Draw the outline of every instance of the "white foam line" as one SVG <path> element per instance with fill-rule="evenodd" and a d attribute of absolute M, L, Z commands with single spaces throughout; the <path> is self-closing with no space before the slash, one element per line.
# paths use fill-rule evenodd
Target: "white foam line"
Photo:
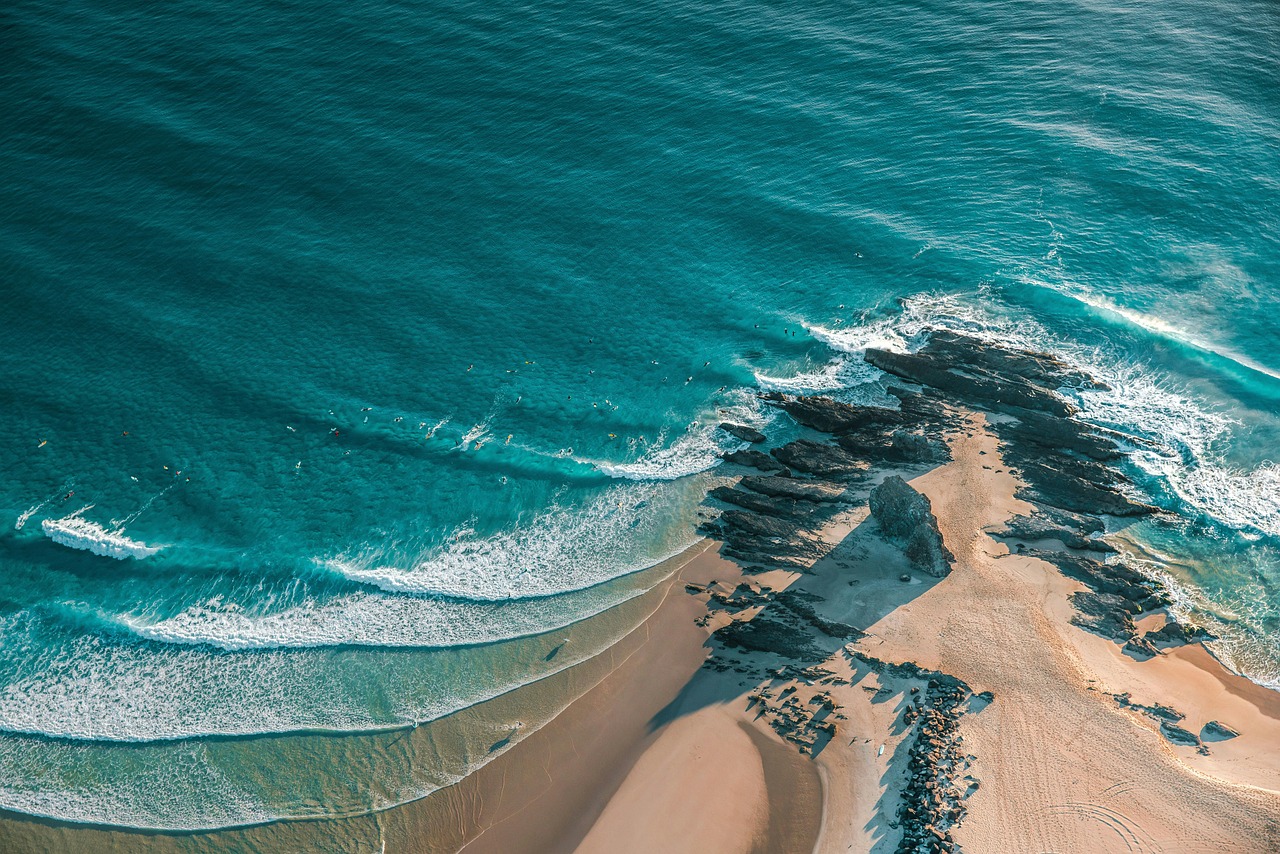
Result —
<path fill-rule="evenodd" d="M 123 560 L 131 558 L 142 559 L 158 553 L 164 546 L 152 546 L 125 536 L 122 528 L 110 531 L 97 523 L 83 518 L 82 514 L 94 506 L 87 505 L 78 511 L 60 519 L 44 519 L 41 524 L 43 532 L 56 543 L 75 549 L 85 550 L 97 555 Z"/>

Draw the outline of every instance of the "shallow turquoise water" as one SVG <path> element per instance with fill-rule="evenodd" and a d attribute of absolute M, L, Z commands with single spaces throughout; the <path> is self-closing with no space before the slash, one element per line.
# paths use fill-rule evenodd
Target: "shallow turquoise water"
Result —
<path fill-rule="evenodd" d="M 289 798 L 227 782 L 210 735 L 381 730 L 435 717 L 563 665 L 502 649 L 635 596 L 645 577 L 623 578 L 693 543 L 696 507 L 728 439 L 710 428 L 725 417 L 767 424 L 751 393 L 765 386 L 877 399 L 876 375 L 857 356 L 870 340 L 910 347 L 913 331 L 938 323 L 1056 351 L 1104 374 L 1116 390 L 1079 401 L 1092 419 L 1135 435 L 1134 470 L 1158 501 L 1184 517 L 1130 530 L 1153 569 L 1178 581 L 1188 608 L 1223 631 L 1220 655 L 1261 682 L 1280 685 L 1280 471 L 1270 463 L 1280 431 L 1280 99 L 1274 73 L 1280 38 L 1273 4 L 1164 2 L 807 4 L 681 3 L 17 4 L 2 15 L 9 62 L 0 73 L 0 279 L 3 283 L 0 592 L 0 807 L 100 822 L 191 828 L 272 817 Z M 212 782 L 186 799 L 155 800 L 143 769 L 178 749 Z"/>

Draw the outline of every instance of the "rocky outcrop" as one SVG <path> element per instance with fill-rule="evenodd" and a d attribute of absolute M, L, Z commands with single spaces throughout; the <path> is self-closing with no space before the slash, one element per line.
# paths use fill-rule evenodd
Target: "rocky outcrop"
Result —
<path fill-rule="evenodd" d="M 902 543 L 907 556 L 920 570 L 936 577 L 942 577 L 949 574 L 954 557 L 945 546 L 928 498 L 911 487 L 900 476 L 892 475 L 872 490 L 870 496 L 870 511 L 886 535 Z"/>
<path fill-rule="evenodd" d="M 740 485 L 744 488 L 765 495 L 821 503 L 830 503 L 839 501 L 845 490 L 844 486 L 819 481 L 795 478 L 774 476 L 750 476 L 742 478 Z"/>
<path fill-rule="evenodd" d="M 1045 505 L 1038 505 L 1034 514 L 1015 516 L 1008 520 L 1003 531 L 996 533 L 1000 538 L 1032 542 L 1047 540 L 1058 540 L 1067 548 L 1105 553 L 1115 553 L 1116 549 L 1104 540 L 1090 535 L 1104 531 L 1103 521 L 1094 517 L 1074 513 Z"/>
<path fill-rule="evenodd" d="M 1119 472 L 1099 463 L 1115 461 L 1122 455 L 1113 435 L 1075 419 L 1076 409 L 1055 390 L 1063 387 L 1086 388 L 1103 387 L 1086 374 L 1048 355 L 1006 348 L 946 330 L 934 330 L 917 353 L 899 353 L 870 347 L 864 356 L 867 362 L 891 374 L 927 387 L 943 397 L 1014 417 L 996 421 L 995 429 L 1007 446 L 1006 462 L 1018 470 L 1030 487 L 1018 496 L 1079 513 L 1134 516 L 1156 512 L 1156 508 L 1130 497 L 1126 480 Z"/>
<path fill-rule="evenodd" d="M 1114 439 L 1097 428 L 1077 420 L 1055 417 L 1028 410 L 1016 412 L 1017 421 L 1005 422 L 997 427 L 1002 438 L 1011 443 L 1052 451 L 1070 451 L 1097 461 L 1115 461 L 1123 456 Z"/>
<path fill-rule="evenodd" d="M 768 454 L 752 449 L 745 449 L 723 454 L 722 459 L 732 464 L 756 468 L 763 471 L 780 471 L 785 467 L 773 457 Z"/>
<path fill-rule="evenodd" d="M 1099 382 L 1089 374 L 1049 354 L 1009 348 L 946 329 L 934 329 L 922 350 L 923 353 L 969 371 L 987 371 L 1004 376 L 1013 376 L 1047 389 L 1067 387 L 1095 389 L 1106 389 L 1107 385 Z"/>
<path fill-rule="evenodd" d="M 765 442 L 767 438 L 763 433 L 749 426 L 726 422 L 718 424 L 719 429 L 743 441 L 755 444 Z"/>
<path fill-rule="evenodd" d="M 947 461 L 950 455 L 944 442 L 920 432 L 916 432 L 905 429 L 895 429 L 890 431 L 858 432 L 840 436 L 836 441 L 841 448 L 858 457 L 886 462 L 919 463 L 938 463 Z"/>
<path fill-rule="evenodd" d="M 1014 407 L 1043 412 L 1063 418 L 1075 415 L 1075 408 L 1055 392 L 1013 374 L 1002 374 L 986 368 L 962 364 L 924 352 L 911 354 L 868 348 L 864 357 L 868 363 L 886 372 L 918 384 L 932 387 L 953 398 L 985 407 L 994 405 Z"/>
<path fill-rule="evenodd" d="M 1137 606 L 1132 600 L 1113 594 L 1090 591 L 1079 591 L 1071 594 L 1071 603 L 1076 613 L 1072 616 L 1072 623 L 1106 638 L 1118 641 L 1125 641 L 1134 636 L 1136 629 L 1132 616 Z"/>
<path fill-rule="evenodd" d="M 870 463 L 852 454 L 838 446 L 804 439 L 794 441 L 772 451 L 773 456 L 782 463 L 794 470 L 819 476 L 831 478 L 845 477 L 866 472 L 870 467 Z"/>
<path fill-rule="evenodd" d="M 1168 604 L 1168 597 L 1159 587 L 1157 583 L 1138 570 L 1131 567 L 1122 561 L 1103 563 L 1074 552 L 1026 549 L 1022 553 L 1035 556 L 1058 567 L 1064 574 L 1082 581 L 1098 592 L 1118 595 L 1131 603 L 1131 613 L 1139 613 L 1152 610 Z"/>
<path fill-rule="evenodd" d="M 786 411 L 797 423 L 825 433 L 838 434 L 868 427 L 881 427 L 903 423 L 903 415 L 897 411 L 889 408 L 856 406 L 820 396 L 802 396 L 796 397 L 775 393 L 761 395 L 761 399 Z"/>
<path fill-rule="evenodd" d="M 1217 637 L 1202 627 L 1180 622 L 1171 616 L 1160 629 L 1146 632 L 1145 639 L 1158 647 L 1171 646 L 1177 646 L 1209 640 L 1213 640 Z"/>
<path fill-rule="evenodd" d="M 1172 743 L 1184 746 L 1199 746 L 1201 742 L 1200 738 L 1194 733 L 1176 724 L 1164 720 L 1160 725 L 1160 732 Z"/>

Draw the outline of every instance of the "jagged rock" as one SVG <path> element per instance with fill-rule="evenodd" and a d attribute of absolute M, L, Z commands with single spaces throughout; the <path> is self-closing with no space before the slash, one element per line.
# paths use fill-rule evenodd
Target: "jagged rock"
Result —
<path fill-rule="evenodd" d="M 952 364 L 978 370 L 987 370 L 1000 375 L 1015 376 L 1048 389 L 1068 387 L 1104 390 L 1109 388 L 1088 374 L 1049 354 L 1009 348 L 949 330 L 935 328 L 920 351 Z"/>
<path fill-rule="evenodd" d="M 843 486 L 812 480 L 775 476 L 746 476 L 739 482 L 742 487 L 758 493 L 775 497 L 781 497 L 814 502 L 834 502 L 839 501 L 845 490 Z"/>
<path fill-rule="evenodd" d="M 1084 462 L 1061 455 L 1030 458 L 1023 454 L 1006 454 L 1006 462 L 1014 466 L 1031 488 L 1018 490 L 1018 497 L 1079 513 L 1132 517 L 1160 512 L 1154 506 L 1134 500 L 1123 494 L 1114 484 L 1121 482 L 1120 475 L 1100 466 L 1095 470 L 1086 468 Z M 1095 481 L 1081 477 L 1082 472 L 1099 478 Z"/>
<path fill-rule="evenodd" d="M 1062 417 L 1075 415 L 1075 407 L 1054 392 L 1036 385 L 1016 375 L 1001 376 L 988 370 L 977 368 L 963 372 L 955 369 L 945 360 L 923 353 L 907 354 L 867 347 L 864 357 L 868 363 L 886 372 L 918 384 L 930 386 L 953 396 L 985 405 L 998 404 L 1045 412 Z"/>
<path fill-rule="evenodd" d="M 858 457 L 894 462 L 918 463 L 929 462 L 942 462 L 948 460 L 950 455 L 945 443 L 925 435 L 900 428 L 888 432 L 878 429 L 874 431 L 862 430 L 840 436 L 837 441 L 840 447 Z"/>
<path fill-rule="evenodd" d="M 1115 547 L 1104 541 L 1087 535 L 1104 530 L 1103 523 L 1097 518 L 1074 513 L 1040 504 L 1032 515 L 1015 516 L 1007 521 L 1004 531 L 996 535 L 1001 537 L 1029 541 L 1056 539 L 1069 548 L 1107 553 L 1116 553 Z"/>
<path fill-rule="evenodd" d="M 1175 723 L 1184 719 L 1185 715 L 1172 707 L 1167 705 L 1157 703 L 1148 705 L 1134 702 L 1129 692 L 1111 695 L 1119 705 L 1142 712 L 1153 719 L 1164 722 Z"/>
<path fill-rule="evenodd" d="M 870 468 L 870 464 L 865 460 L 857 458 L 842 448 L 829 444 L 802 439 L 794 441 L 772 451 L 773 456 L 783 463 L 795 470 L 824 477 L 838 477 L 865 472 Z"/>
<path fill-rule="evenodd" d="M 1128 652 L 1140 656 L 1152 657 L 1161 654 L 1159 649 L 1150 641 L 1144 636 L 1135 636 L 1129 638 L 1124 645 L 1123 649 Z"/>
<path fill-rule="evenodd" d="M 741 530 L 759 537 L 785 539 L 797 533 L 797 526 L 795 522 L 779 518 L 746 511 L 730 510 L 721 515 L 720 520 L 722 524 Z"/>
<path fill-rule="evenodd" d="M 797 617 L 816 628 L 824 634 L 833 638 L 846 641 L 859 639 L 865 635 L 862 631 L 845 623 L 827 619 L 818 614 L 807 600 L 813 601 L 819 598 L 811 594 L 806 594 L 796 590 L 788 590 L 778 595 L 775 600 L 778 605 L 785 608 Z"/>
<path fill-rule="evenodd" d="M 784 468 L 782 464 L 766 453 L 752 449 L 744 449 L 725 454 L 721 457 L 726 461 L 733 464 L 756 468 L 765 471 L 777 471 Z"/>
<path fill-rule="evenodd" d="M 767 437 L 759 431 L 751 427 L 727 422 L 718 425 L 720 429 L 740 440 L 751 443 L 760 443 L 765 442 Z"/>
<path fill-rule="evenodd" d="M 1204 725 L 1203 730 L 1203 734 L 1208 737 L 1218 740 L 1225 740 L 1235 738 L 1239 736 L 1239 732 L 1215 720 L 1211 720 Z"/>
<path fill-rule="evenodd" d="M 1155 644 L 1182 645 L 1207 640 L 1213 640 L 1216 636 L 1201 627 L 1181 623 L 1174 618 L 1170 617 L 1161 629 L 1147 632 L 1144 638 Z"/>
<path fill-rule="evenodd" d="M 794 626 L 770 618 L 768 614 L 763 613 L 750 620 L 732 622 L 713 633 L 726 647 L 769 652 L 794 660 L 810 660 L 823 656 L 822 652 L 807 633 L 795 631 Z"/>
<path fill-rule="evenodd" d="M 1079 591 L 1071 594 L 1071 602 L 1077 613 L 1071 618 L 1074 624 L 1107 638 L 1118 640 L 1131 638 L 1136 630 L 1130 612 L 1137 607 L 1131 600 L 1115 594 L 1086 591 Z"/>
<path fill-rule="evenodd" d="M 888 536 L 903 542 L 905 552 L 912 563 L 925 572 L 936 577 L 942 577 L 949 574 L 954 557 L 945 546 L 928 498 L 911 487 L 900 477 L 892 475 L 872 490 L 869 499 L 871 513 Z"/>
<path fill-rule="evenodd" d="M 709 494 L 713 498 L 761 514 L 783 517 L 806 518 L 814 515 L 823 506 L 810 501 L 798 501 L 792 498 L 776 497 L 746 490 L 735 489 L 727 486 L 713 488 Z"/>
<path fill-rule="evenodd" d="M 998 423 L 995 429 L 1002 440 L 1011 443 L 1021 443 L 1044 449 L 1073 451 L 1098 461 L 1113 461 L 1123 456 L 1114 440 L 1097 429 L 1078 420 L 1062 418 L 1023 410 L 1016 413 L 1016 421 Z"/>
<path fill-rule="evenodd" d="M 889 408 L 856 406 L 819 396 L 805 396 L 793 397 L 776 393 L 762 395 L 761 399 L 781 408 L 800 424 L 825 433 L 840 433 L 874 425 L 896 425 L 902 423 L 903 417 L 900 412 Z"/>
<path fill-rule="evenodd" d="M 1199 746 L 1201 742 L 1200 738 L 1195 734 L 1182 727 L 1168 721 L 1163 721 L 1160 725 L 1160 731 L 1170 742 L 1181 745 L 1188 746 Z"/>
<path fill-rule="evenodd" d="M 1031 554 L 1056 566 L 1067 575 L 1084 582 L 1099 592 L 1116 594 L 1131 601 L 1134 606 L 1132 613 L 1138 613 L 1168 604 L 1168 599 L 1158 588 L 1156 583 L 1139 571 L 1130 567 L 1123 562 L 1101 563 L 1074 552 L 1027 549 L 1023 554 Z"/>

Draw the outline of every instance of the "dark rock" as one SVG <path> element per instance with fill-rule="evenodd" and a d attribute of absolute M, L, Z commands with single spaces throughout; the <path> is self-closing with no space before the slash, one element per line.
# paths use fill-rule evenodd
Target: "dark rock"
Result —
<path fill-rule="evenodd" d="M 845 490 L 843 486 L 812 480 L 774 476 L 746 476 L 739 482 L 742 487 L 758 493 L 775 497 L 789 498 L 813 502 L 834 502 L 839 501 Z"/>
<path fill-rule="evenodd" d="M 1086 591 L 1079 591 L 1071 594 L 1071 602 L 1077 613 L 1071 618 L 1074 624 L 1107 638 L 1117 640 L 1131 638 L 1136 630 L 1130 612 L 1137 606 L 1130 600 L 1115 594 Z"/>
<path fill-rule="evenodd" d="M 1200 738 L 1195 734 L 1169 721 L 1165 721 L 1160 724 L 1160 731 L 1171 743 L 1187 746 L 1199 746 L 1201 743 Z"/>
<path fill-rule="evenodd" d="M 795 470 L 824 477 L 838 477 L 865 472 L 871 467 L 869 463 L 834 445 L 801 439 L 772 450 L 773 457 Z"/>
<path fill-rule="evenodd" d="M 825 433 L 840 433 L 875 425 L 896 425 L 902 423 L 904 417 L 897 411 L 889 408 L 856 406 L 819 396 L 806 396 L 794 397 L 778 394 L 761 395 L 763 400 L 781 408 L 800 424 Z"/>
<path fill-rule="evenodd" d="M 817 629 L 828 636 L 843 641 L 855 640 L 864 636 L 863 631 L 844 623 L 827 619 L 818 614 L 807 600 L 816 600 L 816 597 L 793 590 L 788 590 L 778 595 L 775 600 L 776 604 L 784 608 L 801 620 Z"/>
<path fill-rule="evenodd" d="M 904 551 L 913 564 L 928 574 L 941 578 L 949 573 L 954 557 L 945 546 L 928 498 L 911 487 L 900 476 L 892 475 L 872 490 L 869 499 L 871 513 L 888 537 L 904 542 Z"/>
<path fill-rule="evenodd" d="M 825 507 L 834 510 L 834 506 L 818 504 L 808 501 L 799 501 L 790 498 L 774 497 L 746 490 L 737 489 L 727 486 L 719 486 L 710 491 L 709 496 L 723 502 L 760 514 L 797 519 L 814 519 L 821 522 L 820 511 Z"/>
<path fill-rule="evenodd" d="M 760 443 L 765 442 L 767 437 L 759 431 L 748 426 L 725 422 L 720 424 L 718 428 L 743 441 L 751 443 Z"/>
<path fill-rule="evenodd" d="M 951 330 L 937 329 L 931 331 L 921 352 L 951 364 L 974 370 L 985 370 L 1002 376 L 1014 376 L 1048 389 L 1070 387 L 1105 390 L 1108 386 L 1097 381 L 1090 375 L 1049 354 L 1005 347 Z"/>
<path fill-rule="evenodd" d="M 1161 654 L 1159 649 L 1144 636 L 1135 636 L 1129 638 L 1124 645 L 1123 649 L 1127 652 L 1139 657 L 1149 658 Z"/>
<path fill-rule="evenodd" d="M 794 660 L 807 660 L 821 657 L 823 653 L 806 633 L 796 631 L 794 627 L 786 623 L 772 619 L 763 613 L 750 620 L 732 622 L 713 633 L 726 647 L 771 652 Z"/>
<path fill-rule="evenodd" d="M 1144 638 L 1157 645 L 1181 645 L 1215 639 L 1214 635 L 1201 627 L 1181 623 L 1171 616 L 1159 630 L 1147 632 Z"/>
<path fill-rule="evenodd" d="M 797 533 L 797 525 L 793 522 L 774 517 L 746 511 L 730 510 L 722 514 L 720 518 L 721 523 L 759 537 L 785 539 Z"/>
<path fill-rule="evenodd" d="M 1063 455 L 1028 456 L 1018 453 L 1006 453 L 1006 461 L 1015 467 L 1030 486 L 1031 490 L 1020 490 L 1018 496 L 1078 513 L 1131 517 L 1156 513 L 1158 508 L 1130 498 L 1122 493 L 1115 485 L 1124 482 L 1121 475 L 1097 463 L 1090 463 Z"/>
<path fill-rule="evenodd" d="M 768 454 L 752 449 L 744 449 L 725 454 L 721 458 L 732 464 L 756 468 L 765 471 L 777 471 L 784 467 Z"/>
<path fill-rule="evenodd" d="M 1113 439 L 1097 429 L 1078 420 L 1058 417 L 1025 410 L 1016 411 L 1017 421 L 1000 423 L 994 428 L 1001 439 L 1007 442 L 1022 444 L 1048 450 L 1069 450 L 1098 461 L 1113 461 L 1124 456 Z"/>
<path fill-rule="evenodd" d="M 921 463 L 946 461 L 951 457 L 944 442 L 919 433 L 903 429 L 896 429 L 886 433 L 882 430 L 853 432 L 838 437 L 837 442 L 841 448 L 858 457 L 890 462 Z"/>
<path fill-rule="evenodd" d="M 1031 383 L 1017 375 L 1001 376 L 984 369 L 961 372 L 943 360 L 924 353 L 907 354 L 867 347 L 864 357 L 868 363 L 886 372 L 918 384 L 930 386 L 950 395 L 983 405 L 996 404 L 1046 412 L 1063 418 L 1076 414 L 1074 407 L 1054 392 Z"/>
<path fill-rule="evenodd" d="M 1135 569 L 1122 562 L 1104 563 L 1090 559 L 1076 552 L 1027 549 L 1024 553 L 1031 554 L 1056 566 L 1067 575 L 1087 584 L 1099 592 L 1116 594 L 1133 602 L 1133 614 L 1168 604 L 1167 597 L 1159 589 L 1157 583 Z"/>
<path fill-rule="evenodd" d="M 1035 513 L 1025 516 L 1014 516 L 1006 524 L 1005 530 L 996 536 L 1029 541 L 1052 539 L 1058 540 L 1069 548 L 1115 554 L 1116 549 L 1105 541 L 1087 535 L 1103 530 L 1103 523 L 1097 518 L 1078 514 L 1040 504 Z"/>

